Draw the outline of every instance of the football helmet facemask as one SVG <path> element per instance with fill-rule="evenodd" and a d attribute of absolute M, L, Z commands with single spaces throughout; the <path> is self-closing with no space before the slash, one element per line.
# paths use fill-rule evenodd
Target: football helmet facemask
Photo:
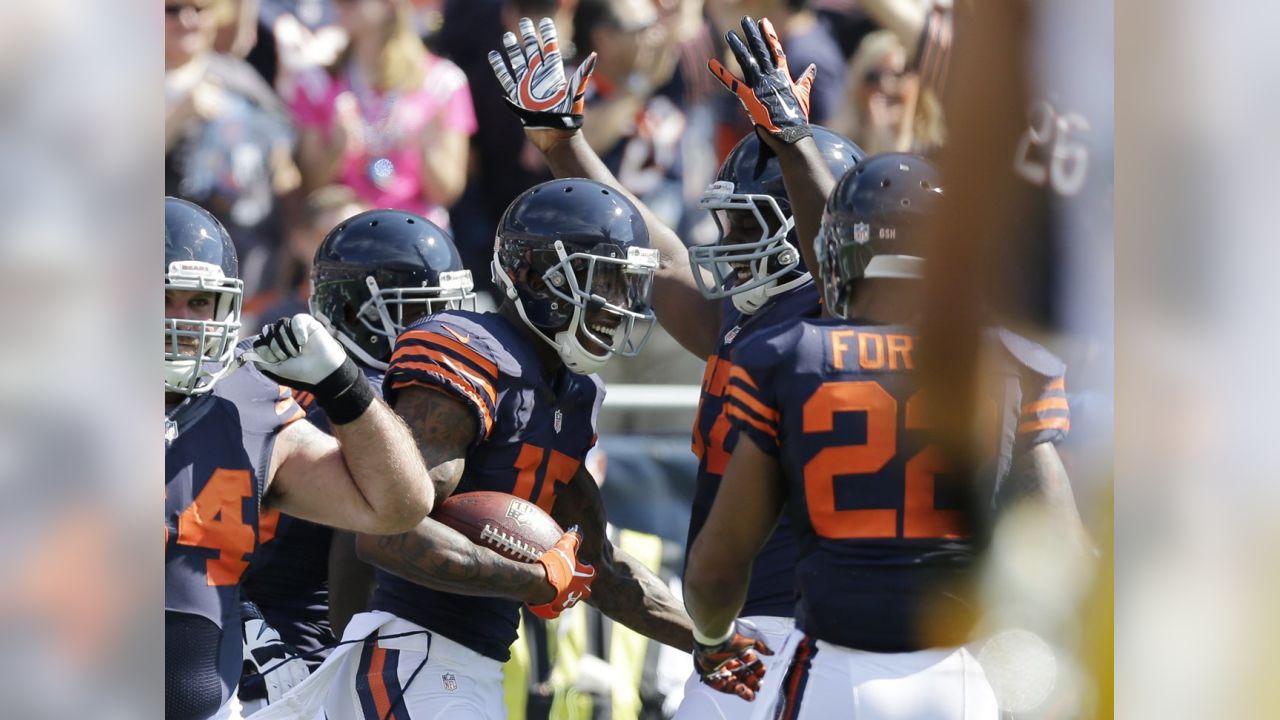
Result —
<path fill-rule="evenodd" d="M 396 340 L 404 328 L 418 318 L 446 309 L 475 310 L 472 273 L 465 269 L 450 234 L 419 215 L 398 210 L 381 209 L 363 212 L 341 222 L 329 232 L 317 250 L 312 271 L 312 291 L 309 301 L 310 312 L 336 337 L 352 357 L 369 367 L 386 371 Z"/>
<path fill-rule="evenodd" d="M 232 240 L 223 226 L 212 214 L 192 202 L 172 197 L 165 197 L 165 292 L 210 293 L 213 297 L 212 319 L 165 317 L 166 333 L 164 367 L 166 393 L 194 395 L 207 393 L 230 368 L 241 325 L 243 283 L 238 277 L 238 260 Z"/>
<path fill-rule="evenodd" d="M 654 314 L 650 306 L 651 284 L 659 262 L 657 250 L 650 248 L 647 230 L 637 208 L 621 194 L 601 184 L 586 179 L 562 179 L 537 185 L 516 198 L 504 213 L 498 227 L 492 269 L 495 283 L 502 288 L 524 322 L 541 338 L 556 349 L 561 360 L 573 373 L 597 373 L 612 356 L 633 357 L 639 353 L 653 328 Z"/>
<path fill-rule="evenodd" d="M 714 181 L 699 198 L 699 207 L 711 211 L 720 233 L 717 244 L 689 247 L 696 282 L 703 295 L 711 300 L 730 297 L 738 311 L 748 314 L 758 311 L 771 297 L 802 284 L 809 276 L 802 263 L 801 255 L 793 243 L 794 222 L 777 155 L 752 131 L 737 144 L 725 159 Z M 834 176 L 838 178 L 865 155 L 854 142 L 820 126 L 812 125 L 813 137 Z M 755 237 L 744 238 L 734 224 L 750 227 Z"/>

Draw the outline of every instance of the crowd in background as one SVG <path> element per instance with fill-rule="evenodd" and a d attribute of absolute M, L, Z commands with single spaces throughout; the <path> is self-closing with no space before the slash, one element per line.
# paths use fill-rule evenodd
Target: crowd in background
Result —
<path fill-rule="evenodd" d="M 733 96 L 720 89 L 705 68 L 709 56 L 730 60 L 722 38 L 744 14 L 773 19 L 794 67 L 819 66 L 812 102 L 812 119 L 849 136 L 870 153 L 899 149 L 926 152 L 944 140 L 938 101 L 908 68 L 917 29 L 896 20 L 905 13 L 923 13 L 928 0 L 306 0 L 165 0 L 165 192 L 208 207 L 226 226 L 238 245 L 245 288 L 247 329 L 297 310 L 306 297 L 310 255 L 328 227 L 359 210 L 383 206 L 416 212 L 449 229 L 481 289 L 491 292 L 488 267 L 497 220 L 509 202 L 526 188 L 551 177 L 540 154 L 526 141 L 518 119 L 509 112 L 486 58 L 521 16 L 552 17 L 561 31 L 562 52 L 570 64 L 594 51 L 600 57 L 589 89 L 586 137 L 617 177 L 689 243 L 714 243 L 715 226 L 695 204 L 726 153 L 751 128 Z M 695 361 L 667 372 L 669 382 L 696 382 L 700 368 Z"/>

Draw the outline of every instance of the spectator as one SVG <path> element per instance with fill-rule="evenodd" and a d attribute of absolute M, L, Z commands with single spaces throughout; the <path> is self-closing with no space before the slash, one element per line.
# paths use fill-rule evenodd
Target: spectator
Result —
<path fill-rule="evenodd" d="M 879 30 L 866 36 L 850 63 L 846 86 L 848 101 L 832 125 L 832 129 L 851 138 L 869 154 L 898 151 L 925 154 L 941 145 L 945 138 L 940 104 L 934 92 L 922 88 L 917 73 L 907 71 L 907 52 L 898 36 L 889 30 Z"/>
<path fill-rule="evenodd" d="M 291 104 L 300 129 L 299 159 L 308 189 L 337 182 L 348 186 L 369 206 L 401 209 L 422 215 L 443 228 L 449 225 L 448 207 L 458 199 L 464 187 L 468 160 L 468 137 L 475 131 L 476 121 L 466 78 L 455 64 L 429 52 L 415 32 L 409 0 L 343 0 L 337 3 L 337 19 L 350 38 L 348 46 L 326 71 L 309 71 L 297 78 Z"/>
<path fill-rule="evenodd" d="M 503 92 L 487 60 L 488 50 L 502 47 L 501 39 L 505 31 L 518 33 L 517 20 L 523 16 L 534 18 L 551 17 L 562 30 L 561 47 L 563 57 L 573 58 L 569 32 L 571 14 L 556 0 L 443 0 L 443 26 L 432 38 L 432 48 L 461 68 L 469 81 L 477 120 L 477 128 L 471 144 L 472 167 L 463 196 L 451 211 L 455 218 L 453 235 L 465 266 L 472 269 L 477 292 L 492 296 L 496 293 L 487 268 L 492 257 L 494 235 L 500 216 L 515 197 L 536 184 L 552 179 L 541 153 L 527 142 L 521 123 L 506 106 Z"/>
<path fill-rule="evenodd" d="M 651 0 L 580 0 L 574 18 L 573 40 L 579 59 L 596 51 L 598 59 L 587 98 L 590 120 L 583 125 L 584 136 L 625 188 L 635 194 L 671 227 L 679 227 L 685 208 L 680 148 L 686 125 L 682 108 L 683 92 L 669 85 L 680 59 L 676 34 L 660 19 Z"/>
<path fill-rule="evenodd" d="M 240 58 L 213 52 L 217 16 L 226 0 L 167 0 L 165 7 L 165 192 L 204 206 L 224 224 L 236 243 L 247 299 L 273 284 L 276 253 L 297 212 L 300 176 L 292 158 L 294 138 L 285 106 L 256 72 Z"/>

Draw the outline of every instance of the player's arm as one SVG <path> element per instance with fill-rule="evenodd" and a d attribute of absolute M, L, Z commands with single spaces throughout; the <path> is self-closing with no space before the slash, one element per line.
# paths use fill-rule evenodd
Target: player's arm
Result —
<path fill-rule="evenodd" d="M 539 27 L 541 39 L 535 36 L 532 23 L 522 18 L 523 43 L 518 43 L 510 32 L 504 39 L 507 61 L 497 52 L 490 52 L 490 63 L 507 93 L 509 105 L 520 118 L 531 142 L 543 152 L 553 173 L 558 178 L 587 178 L 604 184 L 627 196 L 640 211 L 649 233 L 652 246 L 660 252 L 660 267 L 655 275 L 652 295 L 654 310 L 660 323 L 687 350 L 704 359 L 713 352 L 718 339 L 720 320 L 720 304 L 702 297 L 692 273 L 702 271 L 690 265 L 687 249 L 676 234 L 637 198 L 625 189 L 591 147 L 582 132 L 583 98 L 595 60 L 594 53 L 583 62 L 573 76 L 566 81 L 558 50 L 554 25 L 545 20 Z M 546 56 L 535 66 L 525 59 L 528 47 Z M 539 93 L 550 97 L 538 106 Z"/>
<path fill-rule="evenodd" d="M 1076 542 L 1081 549 L 1092 552 L 1093 545 L 1084 526 L 1077 507 L 1073 491 L 1065 468 L 1055 446 L 1050 442 L 1040 442 L 1013 458 L 1009 474 L 1002 486 L 997 499 L 997 508 L 1004 509 L 1028 500 L 1040 503 L 1067 536 Z"/>
<path fill-rule="evenodd" d="M 381 400 L 375 399 L 359 417 L 346 423 L 331 422 L 333 437 L 326 434 L 304 419 L 288 424 L 277 437 L 272 452 L 268 491 L 263 502 L 291 515 L 334 527 L 373 533 L 395 533 L 412 526 L 430 510 L 435 496 L 407 429 Z"/>
<path fill-rule="evenodd" d="M 697 632 L 706 640 L 728 637 L 734 626 L 734 621 L 745 603 L 752 562 L 772 533 L 785 501 L 780 469 L 776 458 L 762 450 L 748 434 L 742 433 L 732 454 L 708 518 L 690 550 L 684 581 L 684 601 Z"/>
<path fill-rule="evenodd" d="M 579 553 L 580 558 L 594 567 L 596 571 L 589 602 L 610 618 L 644 635 L 681 650 L 686 650 L 692 646 L 691 624 L 678 599 L 671 593 L 666 584 L 642 563 L 625 552 L 613 546 L 606 535 L 606 515 L 599 487 L 585 467 L 581 467 L 558 496 L 551 515 L 563 526 L 576 525 L 582 527 L 583 541 Z"/>
<path fill-rule="evenodd" d="M 512 561 L 487 548 L 475 544 L 453 529 L 426 517 L 414 531 L 390 536 L 359 535 L 356 542 L 356 552 L 360 559 L 406 580 L 437 590 L 465 595 L 506 597 L 531 604 L 543 604 L 551 601 L 557 595 L 541 564 Z"/>
<path fill-rule="evenodd" d="M 503 596 L 530 602 L 546 602 L 553 593 L 540 567 L 508 560 L 490 550 L 476 545 L 455 530 L 426 517 L 411 531 L 385 537 L 362 535 L 356 539 L 356 553 L 359 559 L 405 579 L 438 590 L 471 595 Z M 438 498 L 442 501 L 453 493 L 462 477 L 467 451 L 478 433 L 474 412 L 461 401 L 439 389 L 418 385 L 411 385 L 400 389 L 395 398 L 395 411 L 408 425 L 426 465 Z"/>
<path fill-rule="evenodd" d="M 761 138 L 777 155 L 795 220 L 798 244 L 806 267 L 812 274 L 818 271 L 813 241 L 820 226 L 825 202 L 836 182 L 813 139 L 809 121 L 809 96 L 817 66 L 810 65 L 798 80 L 792 80 L 785 53 L 768 18 L 755 21 L 745 16 L 741 21 L 743 39 L 731 31 L 726 34 L 726 40 L 742 70 L 743 78 L 737 78 L 715 58 L 709 60 L 708 67 L 720 82 L 739 98 Z"/>
<path fill-rule="evenodd" d="M 329 620 L 334 636 L 340 639 L 351 616 L 368 609 L 375 585 L 373 567 L 358 559 L 355 547 L 355 534 L 343 531 L 335 531 L 332 536 L 328 560 Z"/>

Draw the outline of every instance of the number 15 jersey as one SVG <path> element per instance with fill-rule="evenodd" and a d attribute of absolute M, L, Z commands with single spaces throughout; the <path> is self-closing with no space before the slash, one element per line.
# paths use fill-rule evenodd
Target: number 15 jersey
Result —
<path fill-rule="evenodd" d="M 932 645 L 920 632 L 923 612 L 959 602 L 942 589 L 968 572 L 975 554 L 969 528 L 977 492 L 989 503 L 1013 457 L 1040 442 L 1054 442 L 1065 435 L 1069 422 L 1062 377 L 1065 367 L 1045 349 L 1004 330 L 991 331 L 987 348 L 997 353 L 997 370 L 979 398 L 980 429 L 988 456 L 972 493 L 949 467 L 929 428 L 915 356 L 916 338 L 911 327 L 884 325 L 855 325 L 846 320 L 821 319 L 774 328 L 752 336 L 734 351 L 726 411 L 743 434 L 779 461 L 787 489 L 787 509 L 799 546 L 797 623 L 810 636 L 847 647 L 874 652 L 908 652 Z"/>

